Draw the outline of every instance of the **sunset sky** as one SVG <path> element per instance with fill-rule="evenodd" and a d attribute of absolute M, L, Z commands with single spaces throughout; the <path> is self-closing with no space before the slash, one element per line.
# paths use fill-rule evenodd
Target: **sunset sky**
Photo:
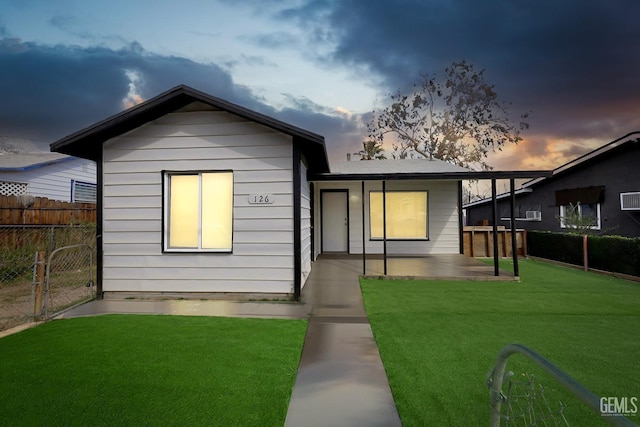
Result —
<path fill-rule="evenodd" d="M 409 89 L 422 73 L 440 73 L 453 61 L 466 60 L 485 72 L 503 102 L 510 102 L 514 116 L 530 111 L 530 127 L 523 142 L 489 158 L 495 169 L 550 169 L 632 131 L 640 130 L 640 3 L 636 0 L 539 0 L 535 1 L 494 0 L 362 0 L 358 1 L 338 0 L 182 0 L 178 2 L 137 0 L 0 0 L 0 142 L 47 151 L 49 143 L 181 83 L 325 136 L 330 160 L 345 160 L 346 153 L 358 151 L 372 110 L 384 106 L 390 92 Z"/>

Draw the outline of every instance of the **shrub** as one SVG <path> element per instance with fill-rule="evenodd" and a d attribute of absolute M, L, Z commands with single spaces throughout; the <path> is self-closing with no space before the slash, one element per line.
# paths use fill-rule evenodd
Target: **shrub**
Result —
<path fill-rule="evenodd" d="M 550 259 L 576 265 L 583 265 L 582 236 L 571 234 L 534 231 L 527 231 L 528 243 L 528 253 L 534 256 Z"/>
<path fill-rule="evenodd" d="M 589 267 L 601 270 L 626 274 L 640 276 L 640 238 L 629 238 L 618 236 L 588 236 L 588 259 Z M 528 253 L 535 256 L 576 265 L 583 265 L 583 236 L 571 234 L 536 231 L 527 231 Z"/>
<path fill-rule="evenodd" d="M 638 276 L 640 276 L 640 238 L 628 238 L 617 236 L 590 236 L 588 242 L 588 256 L 589 266 L 593 268 L 603 270 Z"/>

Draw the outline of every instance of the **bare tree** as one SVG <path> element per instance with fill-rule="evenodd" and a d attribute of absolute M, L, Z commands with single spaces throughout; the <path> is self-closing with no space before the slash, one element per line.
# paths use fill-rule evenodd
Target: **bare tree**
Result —
<path fill-rule="evenodd" d="M 491 169 L 485 160 L 490 151 L 501 150 L 507 143 L 517 143 L 522 140 L 520 133 L 528 128 L 527 118 L 528 114 L 521 115 L 518 123 L 510 122 L 507 105 L 499 103 L 494 87 L 485 80 L 484 70 L 476 71 L 473 65 L 463 61 L 454 63 L 445 70 L 445 77 L 443 81 L 436 80 L 435 76 L 423 75 L 421 81 L 414 85 L 414 92 L 408 96 L 398 92 L 390 96 L 391 104 L 383 109 L 375 112 L 373 118 L 367 125 L 370 139 L 382 144 L 388 134 L 395 140 L 392 142 L 394 158 L 416 157 L 421 158 L 435 158 L 464 167 L 487 170 Z"/>

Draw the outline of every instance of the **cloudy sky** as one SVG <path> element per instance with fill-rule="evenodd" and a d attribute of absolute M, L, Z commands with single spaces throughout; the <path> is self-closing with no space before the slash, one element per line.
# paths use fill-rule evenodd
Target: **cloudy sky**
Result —
<path fill-rule="evenodd" d="M 640 3 L 636 0 L 396 0 L 183 0 L 179 1 L 115 0 L 0 0 L 0 141 L 43 149 L 57 139 L 181 83 L 324 135 L 331 160 L 343 160 L 347 152 L 355 152 L 366 135 L 365 125 L 373 109 L 383 107 L 390 92 L 410 88 L 422 73 L 440 73 L 454 61 L 466 60 L 483 70 L 503 102 L 511 102 L 514 115 L 530 111 L 530 129 L 523 135 L 526 140 L 491 157 L 489 162 L 498 169 L 552 168 L 631 131 L 640 130 Z"/>

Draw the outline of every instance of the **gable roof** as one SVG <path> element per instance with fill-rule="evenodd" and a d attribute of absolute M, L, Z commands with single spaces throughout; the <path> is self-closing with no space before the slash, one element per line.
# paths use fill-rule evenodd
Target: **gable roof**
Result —
<path fill-rule="evenodd" d="M 541 182 L 542 180 L 552 178 L 560 174 L 563 174 L 579 166 L 584 166 L 589 163 L 596 161 L 603 156 L 617 149 L 629 147 L 633 144 L 640 144 L 640 131 L 633 131 L 615 140 L 585 154 L 554 169 L 552 173 L 551 177 L 534 179 L 523 184 L 523 187 L 531 187 Z"/>
<path fill-rule="evenodd" d="M 518 194 L 533 192 L 533 187 L 557 176 L 562 174 L 571 173 L 575 168 L 588 166 L 590 164 L 598 161 L 603 157 L 617 150 L 631 147 L 635 144 L 640 144 L 640 131 L 635 131 L 627 134 L 585 154 L 554 169 L 549 176 L 538 177 L 524 183 L 520 189 L 514 192 Z M 491 202 L 492 198 L 486 198 L 466 204 L 462 207 L 471 207 L 485 204 Z M 504 193 L 497 196 L 498 200 L 509 196 L 509 193 Z"/>
<path fill-rule="evenodd" d="M 200 102 L 242 117 L 293 137 L 293 142 L 298 145 L 306 157 L 310 167 L 319 172 L 328 172 L 329 168 L 324 140 L 322 136 L 275 119 L 224 100 L 196 90 L 186 85 L 179 85 L 157 96 L 117 114 L 67 136 L 51 144 L 50 149 L 54 151 L 92 160 L 99 160 L 102 153 L 102 145 L 105 141 L 123 134 L 194 102 Z"/>
<path fill-rule="evenodd" d="M 0 153 L 0 172 L 16 172 L 25 171 L 42 167 L 51 164 L 58 163 L 75 159 L 75 158 L 64 154 L 56 153 L 24 153 L 18 154 L 4 153 Z"/>

